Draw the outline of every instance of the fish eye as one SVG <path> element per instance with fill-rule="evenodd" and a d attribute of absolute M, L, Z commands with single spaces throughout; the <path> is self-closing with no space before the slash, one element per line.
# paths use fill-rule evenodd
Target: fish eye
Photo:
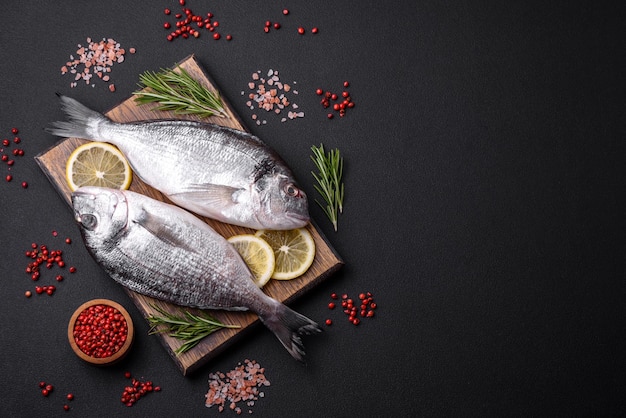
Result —
<path fill-rule="evenodd" d="M 91 214 L 85 214 L 80 216 L 80 221 L 81 223 L 86 229 L 91 230 L 95 229 L 97 225 L 97 217 Z"/>
<path fill-rule="evenodd" d="M 286 194 L 292 197 L 297 197 L 300 193 L 299 189 L 294 185 L 294 184 L 290 183 L 284 186 L 284 190 Z"/>

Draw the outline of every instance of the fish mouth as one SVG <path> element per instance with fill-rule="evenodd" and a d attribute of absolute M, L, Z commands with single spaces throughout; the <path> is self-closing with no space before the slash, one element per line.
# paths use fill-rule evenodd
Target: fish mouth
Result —
<path fill-rule="evenodd" d="M 289 212 L 285 214 L 287 218 L 298 223 L 302 223 L 303 226 L 307 224 L 310 220 L 310 216 L 308 214 L 304 214 L 292 212 Z"/>

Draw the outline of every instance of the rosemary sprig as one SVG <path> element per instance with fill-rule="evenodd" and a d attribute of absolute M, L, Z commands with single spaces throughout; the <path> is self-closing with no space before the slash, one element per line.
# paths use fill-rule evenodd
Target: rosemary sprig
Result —
<path fill-rule="evenodd" d="M 151 315 L 146 318 L 151 326 L 148 334 L 166 333 L 170 336 L 185 342 L 175 351 L 176 355 L 180 355 L 194 347 L 204 338 L 221 328 L 239 328 L 239 325 L 227 325 L 218 321 L 206 313 L 202 316 L 193 314 L 188 311 L 183 311 L 182 316 L 177 315 L 170 313 L 155 305 L 151 305 L 154 309 L 158 311 L 162 316 Z"/>
<path fill-rule="evenodd" d="M 203 117 L 216 116 L 229 118 L 224 108 L 221 98 L 218 93 L 213 93 L 196 80 L 183 68 L 178 67 L 178 72 L 164 68 L 159 72 L 147 71 L 140 75 L 140 90 L 133 92 L 135 99 L 139 104 L 158 103 L 155 109 L 160 110 L 173 111 L 178 114 L 191 114 Z"/>
<path fill-rule="evenodd" d="M 343 160 L 338 149 L 332 150 L 326 153 L 322 143 L 319 147 L 313 146 L 311 149 L 313 153 L 311 158 L 318 170 L 318 174 L 311 172 L 317 183 L 314 187 L 323 198 L 325 205 L 316 200 L 327 216 L 333 225 L 335 232 L 338 228 L 338 214 L 343 212 L 344 185 L 342 181 L 343 167 Z"/>

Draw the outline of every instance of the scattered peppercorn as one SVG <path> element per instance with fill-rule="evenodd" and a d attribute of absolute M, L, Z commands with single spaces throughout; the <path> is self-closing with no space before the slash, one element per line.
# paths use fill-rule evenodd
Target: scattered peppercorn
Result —
<path fill-rule="evenodd" d="M 213 13 L 206 13 L 206 17 L 194 13 L 190 8 L 186 7 L 184 2 L 179 2 L 182 7 L 182 13 L 177 13 L 173 16 L 178 20 L 174 23 L 164 22 L 163 27 L 169 31 L 171 27 L 177 28 L 166 35 L 166 39 L 171 42 L 178 38 L 187 39 L 191 37 L 195 38 L 199 38 L 201 34 L 198 29 L 204 29 L 213 33 L 213 39 L 217 40 L 221 39 L 221 34 L 217 32 L 217 28 L 220 26 L 220 22 L 216 20 L 212 20 L 214 17 Z M 165 9 L 165 15 L 171 15 L 170 9 Z M 232 40 L 232 35 L 227 35 L 227 40 Z"/>
<path fill-rule="evenodd" d="M 161 391 L 160 386 L 154 386 L 152 381 L 141 381 L 137 379 L 133 378 L 130 372 L 125 372 L 124 377 L 127 379 L 131 379 L 131 385 L 125 387 L 122 393 L 121 402 L 128 407 L 132 407 L 139 399 L 152 392 L 157 392 Z"/>
<path fill-rule="evenodd" d="M 341 94 L 342 100 L 338 103 L 339 95 L 330 91 L 325 91 L 321 88 L 317 88 L 315 92 L 318 96 L 323 96 L 320 102 L 323 108 L 332 108 L 336 112 L 338 112 L 340 117 L 344 117 L 346 113 L 347 109 L 354 107 L 354 103 L 349 92 L 346 90 L 342 91 Z M 343 86 L 346 88 L 351 84 L 347 81 L 344 81 Z M 328 112 L 327 117 L 329 119 L 333 119 L 333 114 Z M 331 101 L 338 102 L 331 105 Z"/>
<path fill-rule="evenodd" d="M 341 300 L 341 306 L 343 309 L 343 313 L 348 316 L 348 321 L 354 325 L 359 325 L 362 320 L 358 317 L 365 318 L 374 318 L 374 312 L 377 307 L 376 303 L 375 303 L 371 292 L 363 292 L 358 294 L 358 307 L 353 299 L 349 298 L 348 294 L 343 294 Z M 335 308 L 335 302 L 330 302 L 327 307 L 331 310 Z M 331 294 L 331 299 L 335 300 L 338 298 L 335 292 Z M 332 324 L 332 320 L 328 319 L 326 321 L 326 325 Z"/>
<path fill-rule="evenodd" d="M 65 264 L 62 250 L 51 250 L 45 245 L 40 245 L 37 243 L 32 243 L 29 249 L 25 251 L 25 256 L 31 260 L 25 269 L 25 272 L 30 275 L 31 281 L 38 281 L 41 279 L 42 271 L 41 266 L 44 264 L 47 270 L 52 269 L 55 265 L 60 268 L 64 268 Z M 47 295 L 52 296 L 56 292 L 56 287 L 52 285 L 46 286 L 35 286 L 35 293 L 40 294 L 46 293 Z M 55 280 L 60 283 L 63 279 L 63 276 L 59 274 L 55 275 Z M 76 268 L 72 266 L 69 270 L 71 274 L 76 272 Z M 57 232 L 53 230 L 53 236 L 58 236 Z"/>

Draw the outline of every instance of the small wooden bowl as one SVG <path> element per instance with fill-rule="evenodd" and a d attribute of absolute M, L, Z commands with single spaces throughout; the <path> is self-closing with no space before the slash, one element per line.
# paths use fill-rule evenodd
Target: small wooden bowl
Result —
<path fill-rule="evenodd" d="M 77 356 L 88 363 L 101 366 L 113 364 L 123 359 L 131 347 L 134 339 L 134 327 L 131 317 L 124 307 L 113 301 L 106 299 L 93 299 L 81 305 L 72 315 L 68 325 L 68 337 L 70 345 Z M 120 349 L 110 357 L 98 358 L 90 356 L 81 350 L 77 344 L 73 334 L 76 321 L 79 315 L 85 310 L 92 306 L 103 305 L 112 307 L 118 310 L 123 316 L 127 324 L 127 336 L 126 340 Z"/>

